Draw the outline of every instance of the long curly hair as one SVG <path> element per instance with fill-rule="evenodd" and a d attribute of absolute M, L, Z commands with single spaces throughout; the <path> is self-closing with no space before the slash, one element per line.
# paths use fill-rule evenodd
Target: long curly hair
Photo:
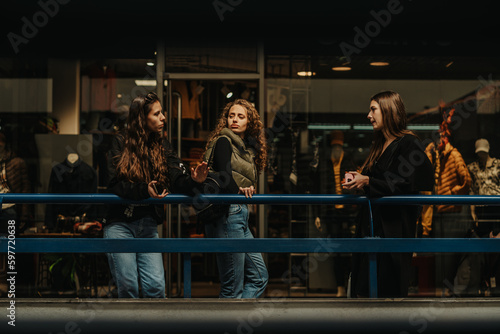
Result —
<path fill-rule="evenodd" d="M 211 133 L 207 142 L 206 149 L 210 142 L 220 136 L 220 134 L 223 129 L 228 127 L 228 116 L 231 108 L 236 105 L 243 107 L 247 112 L 248 122 L 244 140 L 249 146 L 253 147 L 256 151 L 255 164 L 259 172 L 265 170 L 267 163 L 267 153 L 268 149 L 262 122 L 261 122 L 259 113 L 253 105 L 248 101 L 244 99 L 236 99 L 226 105 L 220 115 L 215 128 Z"/>
<path fill-rule="evenodd" d="M 121 156 L 116 157 L 117 161 L 117 175 L 132 182 L 144 182 L 148 183 L 153 180 L 157 180 L 160 185 L 168 189 L 167 167 L 165 150 L 162 144 L 163 139 L 160 133 L 149 131 L 147 128 L 147 118 L 152 106 L 156 102 L 160 102 L 158 97 L 153 91 L 145 95 L 140 95 L 131 102 L 129 113 L 127 120 L 127 127 L 123 130 L 124 144 L 124 148 Z"/>

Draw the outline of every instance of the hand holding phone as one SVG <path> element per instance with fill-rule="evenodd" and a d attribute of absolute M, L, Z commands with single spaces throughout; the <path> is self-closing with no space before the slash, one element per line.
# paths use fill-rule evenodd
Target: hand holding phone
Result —
<path fill-rule="evenodd" d="M 160 193 L 159 191 L 158 193 L 158 190 L 156 186 L 156 183 L 152 183 L 152 187 L 153 187 L 157 195 L 161 194 Z"/>
<path fill-rule="evenodd" d="M 345 175 L 345 181 L 346 183 L 350 182 L 354 180 L 354 175 L 351 173 L 346 172 Z"/>
<path fill-rule="evenodd" d="M 156 185 L 157 181 L 151 181 L 148 185 L 148 192 L 150 196 L 150 197 L 160 199 L 168 195 L 168 193 L 166 189 L 163 189 L 161 192 L 157 189 L 160 188 Z"/>

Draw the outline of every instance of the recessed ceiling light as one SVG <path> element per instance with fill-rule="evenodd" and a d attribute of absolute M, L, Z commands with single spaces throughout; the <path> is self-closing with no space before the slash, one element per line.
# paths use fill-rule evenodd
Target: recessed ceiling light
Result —
<path fill-rule="evenodd" d="M 384 66 L 388 66 L 389 64 L 389 62 L 380 61 L 376 61 L 374 62 L 370 62 L 370 65 L 373 66 L 381 67 Z"/>
<path fill-rule="evenodd" d="M 300 76 L 308 76 L 308 77 L 316 75 L 316 73 L 315 72 L 307 71 L 301 71 L 297 72 L 297 75 Z"/>
<path fill-rule="evenodd" d="M 147 62 L 147 65 L 150 66 L 154 66 L 154 62 Z"/>
<path fill-rule="evenodd" d="M 149 80 L 145 79 L 141 80 L 139 79 L 134 81 L 137 86 L 141 86 L 152 87 L 156 86 L 156 80 Z"/>
<path fill-rule="evenodd" d="M 351 69 L 351 67 L 345 66 L 340 66 L 336 67 L 332 67 L 332 70 L 335 71 L 350 71 Z"/>

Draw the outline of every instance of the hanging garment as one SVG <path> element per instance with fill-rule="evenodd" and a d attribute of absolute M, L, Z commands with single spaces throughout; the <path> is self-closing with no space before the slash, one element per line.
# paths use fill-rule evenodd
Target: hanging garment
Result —
<path fill-rule="evenodd" d="M 468 194 L 471 184 L 471 177 L 466 165 L 459 151 L 448 142 L 444 146 L 442 150 L 436 149 L 435 144 L 431 143 L 426 147 L 425 152 L 433 164 L 434 168 L 434 174 L 435 182 L 434 193 L 440 195 L 463 195 Z M 459 212 L 463 209 L 461 205 L 436 205 L 435 209 L 432 205 L 424 205 L 423 210 L 424 214 L 422 217 L 423 234 L 428 236 L 432 228 L 432 218 L 434 209 L 439 213 Z"/>
<path fill-rule="evenodd" d="M 309 164 L 313 171 L 316 171 L 318 167 L 319 163 L 319 141 L 314 136 L 314 140 L 313 158 L 310 164 Z"/>
<path fill-rule="evenodd" d="M 0 167 L 0 193 L 4 194 L 7 193 L 11 193 L 10 189 L 8 185 L 6 174 L 6 165 L 5 161 L 2 161 Z M 11 207 L 15 205 L 15 203 L 3 203 L 1 209 L 3 210 Z"/>
<path fill-rule="evenodd" d="M 172 83 L 172 91 L 179 93 L 181 97 L 181 101 L 182 119 L 189 119 L 196 120 L 201 119 L 201 114 L 199 100 L 199 96 L 201 92 L 198 85 L 197 81 L 178 81 L 173 80 Z M 172 117 L 177 118 L 178 111 L 176 99 L 172 106 Z"/>
<path fill-rule="evenodd" d="M 79 158 L 73 164 L 66 159 L 52 168 L 48 188 L 48 193 L 97 193 L 97 172 L 89 165 Z M 72 217 L 81 216 L 85 214 L 90 218 L 95 218 L 96 207 L 90 204 L 46 204 L 45 223 L 49 229 L 55 228 L 58 215 L 66 217 Z"/>
<path fill-rule="evenodd" d="M 301 130 L 292 131 L 293 138 L 292 141 L 292 159 L 291 172 L 289 177 L 290 181 L 293 185 L 297 185 L 298 178 L 297 159 L 297 143 L 299 136 L 299 131 Z"/>
<path fill-rule="evenodd" d="M 28 175 L 28 168 L 24 159 L 16 156 L 11 152 L 7 152 L 2 160 L 0 160 L 1 166 L 0 165 L 1 181 L 1 192 L 5 193 L 9 192 L 14 193 L 31 193 L 31 186 Z M 24 224 L 30 219 L 32 218 L 33 212 L 33 206 L 30 204 L 16 204 L 15 206 L 19 221 Z M 11 203 L 2 203 L 2 210 L 15 205 Z"/>
<path fill-rule="evenodd" d="M 117 83 L 116 74 L 114 70 L 107 67 L 108 66 L 93 65 L 82 77 L 81 84 L 82 103 L 81 112 L 97 111 L 116 111 L 117 93 Z"/>

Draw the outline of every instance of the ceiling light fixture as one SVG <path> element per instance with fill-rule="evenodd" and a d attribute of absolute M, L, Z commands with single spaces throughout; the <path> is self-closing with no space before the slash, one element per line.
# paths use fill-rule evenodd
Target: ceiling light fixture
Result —
<path fill-rule="evenodd" d="M 225 85 L 221 88 L 221 93 L 228 99 L 232 97 L 233 96 L 233 92 Z"/>
<path fill-rule="evenodd" d="M 157 84 L 156 80 L 147 80 L 145 79 L 141 80 L 139 79 L 134 81 L 137 86 L 152 87 L 156 86 Z"/>
<path fill-rule="evenodd" d="M 351 125 L 347 124 L 309 124 L 308 127 L 308 129 L 313 130 L 349 130 L 351 129 Z"/>
<path fill-rule="evenodd" d="M 378 67 L 389 66 L 389 62 L 381 61 L 373 61 L 375 62 L 370 62 L 370 65 L 373 66 Z"/>
<path fill-rule="evenodd" d="M 155 65 L 154 62 L 147 62 L 147 66 L 154 66 Z"/>
<path fill-rule="evenodd" d="M 345 66 L 338 66 L 336 67 L 332 67 L 332 70 L 335 71 L 350 71 L 351 69 L 351 67 Z"/>
<path fill-rule="evenodd" d="M 414 124 L 413 125 L 409 125 L 406 127 L 410 130 L 423 131 L 438 131 L 440 127 L 439 125 L 431 124 Z"/>
<path fill-rule="evenodd" d="M 453 61 L 449 62 L 447 65 L 446 63 L 446 68 L 450 67 L 454 62 Z"/>
<path fill-rule="evenodd" d="M 307 71 L 301 71 L 297 72 L 298 77 L 299 76 L 306 77 L 310 77 L 316 75 L 316 73 L 315 72 Z"/>

